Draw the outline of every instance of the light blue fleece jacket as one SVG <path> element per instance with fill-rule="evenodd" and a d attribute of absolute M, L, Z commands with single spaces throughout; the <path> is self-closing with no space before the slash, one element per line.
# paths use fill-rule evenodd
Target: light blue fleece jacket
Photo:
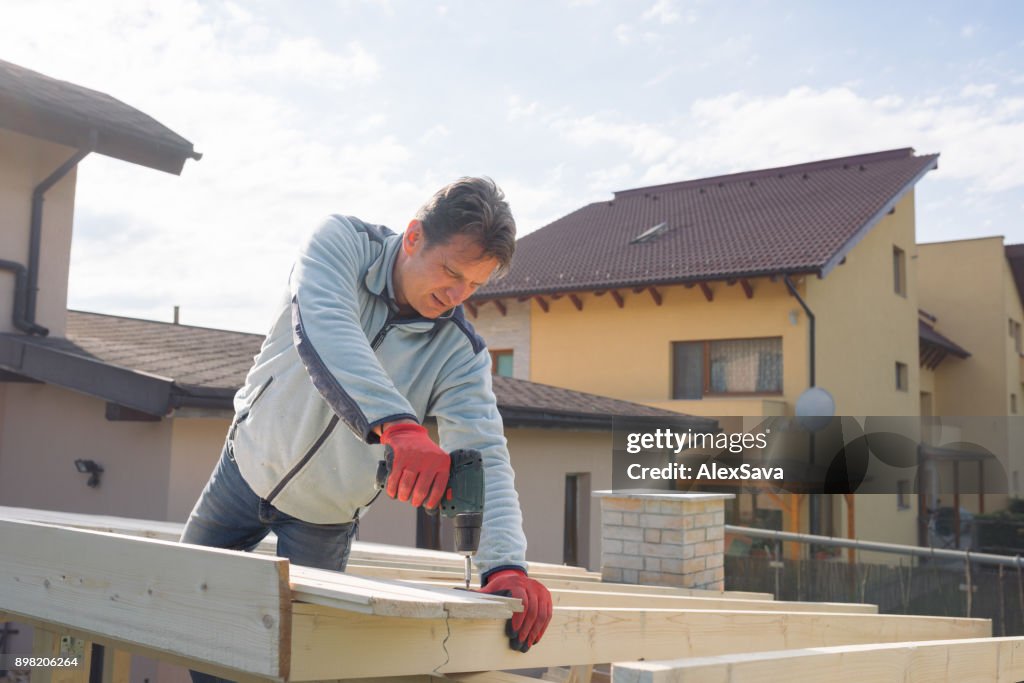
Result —
<path fill-rule="evenodd" d="M 503 427 L 491 386 L 491 361 L 484 344 L 463 315 L 461 305 L 435 320 L 419 317 L 401 320 L 394 300 L 392 272 L 402 239 L 388 229 L 336 214 L 326 220 L 304 244 L 290 276 L 288 293 L 244 383 L 233 400 L 236 414 L 229 436 L 240 472 L 256 493 L 285 513 L 312 523 L 337 523 L 351 521 L 378 496 L 374 475 L 385 452 L 372 427 L 406 417 L 421 422 L 429 415 L 437 419 L 440 446 L 447 452 L 462 448 L 478 449 L 484 457 L 485 505 L 480 547 L 475 560 L 481 575 L 502 567 L 525 567 L 526 539 Z"/>

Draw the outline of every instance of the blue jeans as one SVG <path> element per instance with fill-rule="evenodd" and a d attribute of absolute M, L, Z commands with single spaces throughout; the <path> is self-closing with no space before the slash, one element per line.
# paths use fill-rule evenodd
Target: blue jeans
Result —
<path fill-rule="evenodd" d="M 228 442 L 210 479 L 190 515 L 181 538 L 181 542 L 251 552 L 272 530 L 277 536 L 276 554 L 295 564 L 344 572 L 352 542 L 358 527 L 358 521 L 336 524 L 315 524 L 303 521 L 280 511 L 253 491 L 241 476 Z M 210 683 L 226 680 L 192 670 L 191 675 L 194 683 Z"/>

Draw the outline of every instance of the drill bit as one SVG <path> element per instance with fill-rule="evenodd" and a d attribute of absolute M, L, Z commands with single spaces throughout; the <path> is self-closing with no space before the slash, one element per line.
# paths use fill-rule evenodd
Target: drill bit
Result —
<path fill-rule="evenodd" d="M 471 582 L 471 572 L 472 574 L 471 566 L 472 568 L 471 556 L 467 554 L 465 557 L 465 588 L 469 590 Z"/>

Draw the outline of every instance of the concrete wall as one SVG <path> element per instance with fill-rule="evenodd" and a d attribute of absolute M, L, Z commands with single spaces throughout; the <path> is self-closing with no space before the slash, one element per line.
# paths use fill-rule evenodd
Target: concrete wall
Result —
<path fill-rule="evenodd" d="M 169 422 L 111 422 L 105 419 L 103 401 L 67 390 L 43 384 L 3 384 L 0 389 L 3 396 L 2 433 L 0 437 L 0 501 L 4 505 L 163 520 L 167 509 L 171 430 Z M 89 488 L 86 484 L 89 475 L 76 472 L 75 459 L 92 459 L 104 468 L 99 488 Z"/>
<path fill-rule="evenodd" d="M 48 176 L 74 153 L 72 149 L 0 129 L 0 258 L 28 265 L 31 200 L 34 187 Z M 76 171 L 72 171 L 45 194 L 40 258 L 39 291 L 37 301 L 37 323 L 49 328 L 52 335 L 63 335 L 66 328 L 67 294 L 75 191 Z M 12 331 L 14 276 L 6 271 L 0 271 L 0 331 Z"/>

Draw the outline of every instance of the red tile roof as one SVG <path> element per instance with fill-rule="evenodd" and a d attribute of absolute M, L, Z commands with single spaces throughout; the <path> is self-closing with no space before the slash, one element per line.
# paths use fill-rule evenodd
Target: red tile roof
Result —
<path fill-rule="evenodd" d="M 916 156 L 909 148 L 615 192 L 613 200 L 592 203 L 520 239 L 509 275 L 482 288 L 473 299 L 480 300 L 509 296 L 735 278 L 782 273 L 812 272 L 826 275 L 925 173 L 937 167 L 937 155 Z M 646 241 L 635 241 L 639 235 L 664 222 L 664 230 Z"/>

